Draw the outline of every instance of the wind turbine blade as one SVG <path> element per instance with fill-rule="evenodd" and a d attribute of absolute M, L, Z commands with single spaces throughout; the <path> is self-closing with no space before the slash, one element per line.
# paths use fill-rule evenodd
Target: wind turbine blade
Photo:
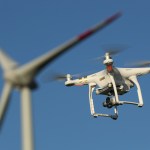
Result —
<path fill-rule="evenodd" d="M 32 150 L 34 149 L 33 138 L 32 122 L 32 116 L 31 101 L 31 92 L 29 88 L 27 87 L 23 87 L 21 90 L 21 105 L 22 119 L 21 117 L 22 123 L 22 138 L 23 150 Z"/>
<path fill-rule="evenodd" d="M 48 58 L 49 56 L 48 60 L 51 61 L 57 57 L 61 54 L 65 52 L 70 48 L 74 46 L 89 37 L 96 32 L 102 29 L 117 19 L 121 16 L 121 13 L 119 12 L 115 14 L 103 21 L 94 26 L 88 30 L 73 38 L 65 43 L 54 49 L 49 53 L 47 55 Z"/>
<path fill-rule="evenodd" d="M 4 86 L 4 88 L 2 92 L 2 95 L 0 101 L 0 125 L 2 125 L 4 117 L 6 113 L 6 112 L 9 102 L 12 89 L 12 85 L 8 82 L 6 82 Z"/>
<path fill-rule="evenodd" d="M 12 59 L 1 49 L 0 50 L 0 63 L 2 67 L 3 70 L 5 71 L 13 69 L 18 66 L 17 62 L 16 62 Z"/>
<path fill-rule="evenodd" d="M 33 73 L 33 69 L 36 73 L 38 72 L 42 69 L 49 63 L 55 59 L 59 56 L 64 53 L 72 47 L 89 37 L 93 34 L 99 30 L 103 29 L 105 27 L 117 19 L 121 16 L 121 13 L 119 12 L 115 14 L 103 21 L 99 23 L 90 29 L 84 32 L 78 36 L 75 37 L 63 44 L 57 47 L 51 51 L 40 57 L 23 66 L 21 70 L 25 72 L 30 71 L 28 72 L 32 71 Z"/>

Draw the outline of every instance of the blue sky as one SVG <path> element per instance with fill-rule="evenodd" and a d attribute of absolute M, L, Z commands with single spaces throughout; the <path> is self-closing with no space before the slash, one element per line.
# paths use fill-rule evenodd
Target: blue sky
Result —
<path fill-rule="evenodd" d="M 112 120 L 108 118 L 103 118 L 93 119 L 90 115 L 88 99 L 88 87 L 65 87 L 63 83 L 54 82 L 44 83 L 42 79 L 52 70 L 58 72 L 76 74 L 74 73 L 86 72 L 90 71 L 95 72 L 100 71 L 103 67 L 102 62 L 90 62 L 89 59 L 103 55 L 102 45 L 107 44 L 122 44 L 130 46 L 127 50 L 114 58 L 116 66 L 123 67 L 125 63 L 140 60 L 150 60 L 150 47 L 149 43 L 150 37 L 150 19 L 149 17 L 150 11 L 149 7 L 150 3 L 148 0 L 128 0 L 124 1 L 116 0 L 96 0 L 92 1 L 82 0 L 49 0 L 23 1 L 15 0 L 11 1 L 7 0 L 0 0 L 0 46 L 11 56 L 21 64 L 23 64 L 37 57 L 73 37 L 86 29 L 116 12 L 121 10 L 124 14 L 121 18 L 106 28 L 102 31 L 97 33 L 92 37 L 80 44 L 48 66 L 37 78 L 39 85 L 39 89 L 33 92 L 32 97 L 35 144 L 36 150 L 56 150 L 60 149 L 69 150 L 92 150 L 104 149 L 125 150 L 133 150 L 150 149 L 149 141 L 150 137 L 150 116 L 149 118 L 150 111 L 149 88 L 150 78 L 148 75 L 139 79 L 141 85 L 145 104 L 143 108 L 138 108 L 135 106 L 119 106 L 119 117 L 117 121 Z M 0 149 L 5 150 L 12 149 L 21 150 L 21 135 L 20 112 L 20 93 L 16 90 L 12 96 L 11 101 L 0 136 Z M 105 97 L 101 96 L 94 96 L 96 105 L 97 112 L 105 111 L 101 104 Z M 137 100 L 136 89 L 133 89 L 128 95 L 119 98 L 122 100 Z M 0 71 L 0 88 L 2 89 L 3 86 L 2 71 Z"/>

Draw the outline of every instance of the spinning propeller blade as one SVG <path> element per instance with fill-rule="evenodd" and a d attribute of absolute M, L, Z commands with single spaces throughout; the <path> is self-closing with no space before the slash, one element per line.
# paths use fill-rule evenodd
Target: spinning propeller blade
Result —
<path fill-rule="evenodd" d="M 111 45 L 103 45 L 102 47 L 105 53 L 109 53 L 112 57 L 112 55 L 116 55 L 122 52 L 129 47 L 127 45 L 119 44 L 113 44 Z"/>
<path fill-rule="evenodd" d="M 67 79 L 67 75 L 65 74 L 57 74 L 53 76 L 53 80 L 56 81 L 63 81 Z"/>
<path fill-rule="evenodd" d="M 102 49 L 105 53 L 109 53 L 111 57 L 112 56 L 116 55 L 122 52 L 126 49 L 128 48 L 128 46 L 122 45 L 118 44 L 120 45 L 116 44 L 111 44 L 113 45 L 104 45 L 103 44 Z M 102 60 L 106 57 L 105 56 L 101 56 L 99 57 L 92 59 L 94 60 Z"/>
<path fill-rule="evenodd" d="M 46 82 L 57 81 L 63 81 L 67 80 L 67 74 L 59 73 L 55 73 L 57 72 L 53 73 L 55 72 L 51 73 L 53 72 L 46 74 L 44 78 L 45 83 Z M 78 73 L 76 74 L 71 74 L 71 77 L 76 78 L 80 78 L 82 76 L 86 76 L 84 75 L 88 73 Z"/>
<path fill-rule="evenodd" d="M 150 66 L 150 61 L 140 61 L 138 62 L 130 63 L 129 66 L 132 67 L 146 67 Z"/>

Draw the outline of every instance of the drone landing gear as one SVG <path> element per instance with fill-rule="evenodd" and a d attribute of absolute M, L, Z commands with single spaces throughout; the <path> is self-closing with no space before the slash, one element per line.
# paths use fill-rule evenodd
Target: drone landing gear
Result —
<path fill-rule="evenodd" d="M 143 101 L 141 89 L 136 77 L 137 76 L 133 76 L 129 78 L 137 87 L 137 91 L 139 100 L 139 103 L 126 101 L 120 101 L 119 98 L 116 85 L 113 75 L 109 73 L 110 74 L 108 74 L 111 80 L 112 86 L 113 84 L 114 96 L 112 98 L 108 97 L 107 97 L 105 102 L 103 102 L 103 106 L 109 108 L 115 107 L 114 108 L 114 115 L 107 114 L 103 114 L 95 113 L 94 106 L 93 97 L 92 99 L 92 94 L 96 85 L 95 83 L 90 83 L 89 86 L 89 99 L 91 114 L 92 116 L 96 117 L 100 116 L 105 117 L 109 117 L 115 120 L 118 118 L 118 113 L 117 106 L 121 105 L 126 104 L 138 105 L 138 107 L 142 107 L 143 105 Z"/>
<path fill-rule="evenodd" d="M 113 115 L 107 114 L 105 114 L 95 113 L 94 104 L 92 96 L 92 94 L 96 85 L 94 82 L 93 84 L 89 84 L 89 99 L 90 107 L 91 115 L 95 118 L 100 117 L 98 116 L 105 117 L 109 117 L 115 120 L 118 118 L 118 113 L 117 106 L 114 105 L 114 110 L 114 114 Z M 109 105 L 109 107 L 113 107 L 113 106 L 110 105 L 110 102 Z M 109 102 L 109 101 L 107 98 L 107 102 Z"/>

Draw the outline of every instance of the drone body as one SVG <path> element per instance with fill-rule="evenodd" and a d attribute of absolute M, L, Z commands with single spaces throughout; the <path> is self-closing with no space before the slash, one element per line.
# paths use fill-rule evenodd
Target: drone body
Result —
<path fill-rule="evenodd" d="M 142 107 L 143 105 L 143 101 L 141 89 L 138 81 L 137 78 L 139 76 L 150 73 L 150 68 L 117 68 L 113 66 L 113 60 L 108 52 L 107 54 L 106 52 L 105 57 L 103 63 L 106 67 L 106 69 L 96 73 L 89 75 L 88 76 L 73 80 L 70 74 L 67 74 L 66 79 L 67 77 L 67 81 L 65 83 L 66 86 L 71 86 L 75 85 L 77 86 L 84 85 L 88 85 L 89 87 L 89 98 L 91 114 L 92 116 L 96 117 L 100 116 L 109 117 L 116 120 L 118 117 L 118 113 L 117 106 L 125 104 L 129 104 L 138 105 L 138 107 Z M 94 91 L 95 91 L 97 95 L 106 95 L 106 101 L 103 102 L 103 106 L 109 108 L 115 107 L 114 108 L 114 115 L 106 114 L 100 114 L 95 112 L 94 105 L 93 97 L 92 96 Z M 130 91 L 130 89 L 135 86 L 137 87 L 137 92 L 139 101 L 136 103 L 137 102 L 121 101 L 119 99 L 119 95 L 122 95 Z"/>

